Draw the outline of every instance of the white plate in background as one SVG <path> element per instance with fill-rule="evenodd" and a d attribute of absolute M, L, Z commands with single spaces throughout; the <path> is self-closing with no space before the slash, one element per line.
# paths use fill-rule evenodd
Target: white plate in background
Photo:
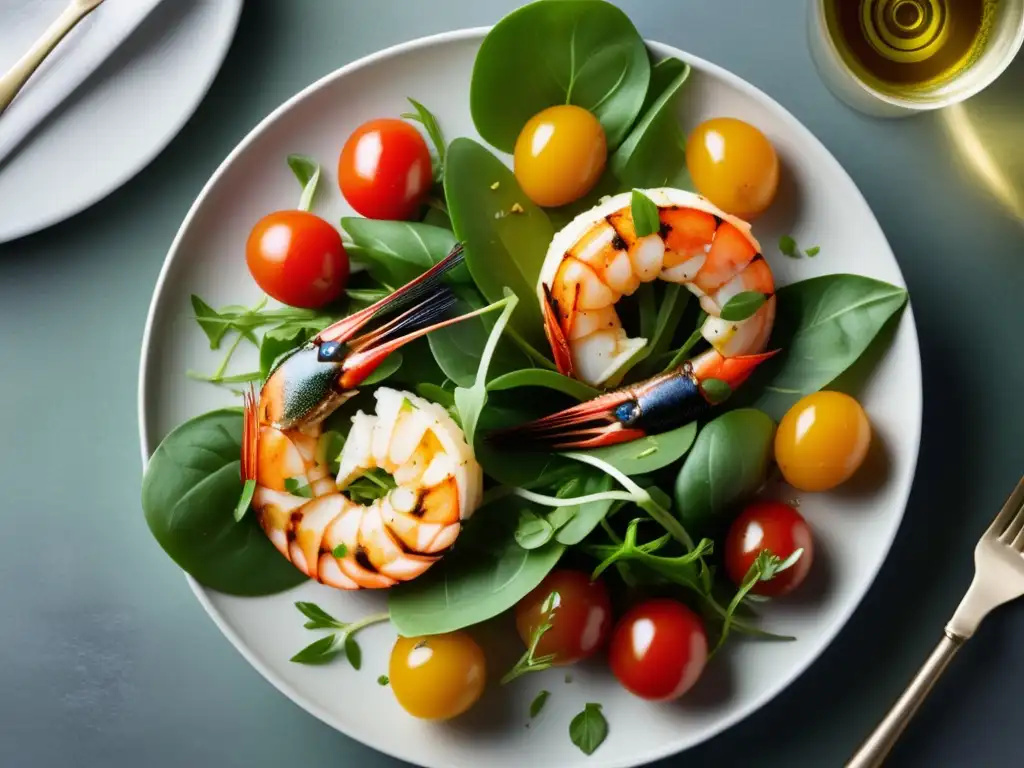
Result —
<path fill-rule="evenodd" d="M 601 661 L 574 667 L 570 685 L 559 668 L 529 675 L 504 688 L 496 684 L 503 670 L 489 650 L 489 685 L 483 699 L 467 714 L 446 725 L 419 721 L 406 714 L 376 677 L 385 672 L 395 633 L 388 625 L 372 626 L 359 635 L 364 654 L 361 672 L 343 663 L 314 667 L 290 663 L 290 656 L 313 640 L 293 602 L 309 599 L 346 622 L 382 609 L 387 595 L 380 592 L 343 593 L 311 581 L 274 597 L 242 598 L 215 593 L 189 580 L 202 605 L 243 656 L 279 690 L 325 723 L 379 750 L 415 764 L 440 768 L 489 765 L 495 768 L 619 768 L 642 765 L 696 745 L 747 716 L 774 698 L 812 663 L 848 621 L 881 567 L 903 516 L 917 463 L 922 411 L 920 354 L 913 314 L 907 306 L 891 344 L 858 394 L 872 421 L 877 446 L 885 448 L 885 479 L 872 487 L 803 496 L 801 509 L 815 530 L 816 561 L 805 589 L 765 611 L 764 628 L 797 636 L 795 643 L 733 641 L 715 658 L 693 690 L 675 704 L 649 704 L 626 693 Z M 191 317 L 189 294 L 197 293 L 213 305 L 253 303 L 261 297 L 242 256 L 249 228 L 267 212 L 295 205 L 297 186 L 284 158 L 296 151 L 317 157 L 325 172 L 316 212 L 333 223 L 348 212 L 334 179 L 338 152 L 349 133 L 365 120 L 407 111 L 409 95 L 433 110 L 447 138 L 477 136 L 469 114 L 469 85 L 474 58 L 486 28 L 452 32 L 396 46 L 353 63 L 316 82 L 274 111 L 240 143 L 205 186 L 180 228 L 158 279 L 145 331 L 140 369 L 139 412 L 143 462 L 170 430 L 193 415 L 239 402 L 229 392 L 185 378 L 186 369 L 211 370 L 220 361 Z M 753 122 L 767 134 L 779 152 L 787 179 L 770 211 L 754 227 L 779 284 L 828 273 L 851 272 L 906 286 L 897 263 L 876 219 L 853 182 L 827 149 L 782 106 L 732 73 L 669 46 L 650 43 L 655 55 L 683 58 L 695 68 L 678 107 L 684 130 L 710 116 L 731 115 Z M 608 739 L 589 758 L 570 743 L 567 725 L 586 702 L 601 702 L 610 727 Z M 784 233 L 822 249 L 817 259 L 782 258 L 773 246 Z M 541 688 L 552 692 L 543 713 L 527 729 L 529 704 Z M 256 351 L 249 347 L 232 365 L 242 371 L 256 366 Z"/>
<path fill-rule="evenodd" d="M 161 3 L 117 50 L 0 165 L 0 244 L 30 234 L 71 217 L 110 194 L 150 163 L 182 128 L 203 99 L 222 64 L 237 27 L 243 0 L 169 0 Z M 6 49 L 14 43 L 5 41 L 5 25 L 0 22 L 0 48 Z M 88 17 L 71 35 L 88 32 Z M 37 0 L 5 0 L 9 3 L 33 3 Z"/>

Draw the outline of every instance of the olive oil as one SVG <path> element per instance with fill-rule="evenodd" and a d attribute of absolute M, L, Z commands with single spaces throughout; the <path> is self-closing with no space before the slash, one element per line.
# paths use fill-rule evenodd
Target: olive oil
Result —
<path fill-rule="evenodd" d="M 881 92 L 904 98 L 920 97 L 944 89 L 972 67 L 984 51 L 992 32 L 993 23 L 1001 0 L 824 0 L 824 10 L 829 33 L 847 67 L 869 87 Z"/>

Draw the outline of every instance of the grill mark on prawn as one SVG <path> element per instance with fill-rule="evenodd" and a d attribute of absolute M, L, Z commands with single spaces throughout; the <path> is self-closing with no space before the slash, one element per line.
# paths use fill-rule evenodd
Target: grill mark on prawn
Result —
<path fill-rule="evenodd" d="M 357 564 L 366 570 L 372 573 L 379 573 L 377 568 L 370 559 L 368 554 L 362 545 L 357 545 L 354 552 L 353 557 Z"/>

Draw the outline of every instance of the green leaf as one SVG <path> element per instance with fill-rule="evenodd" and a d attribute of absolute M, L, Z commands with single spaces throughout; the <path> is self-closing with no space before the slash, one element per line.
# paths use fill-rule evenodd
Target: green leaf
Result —
<path fill-rule="evenodd" d="M 332 551 L 332 556 L 339 559 L 345 558 L 348 554 L 348 550 L 347 546 L 343 543 L 336 545 Z"/>
<path fill-rule="evenodd" d="M 800 398 L 826 387 L 858 360 L 890 318 L 905 306 L 908 293 L 902 288 L 869 278 L 850 274 L 832 274 L 783 286 L 777 293 L 777 313 L 769 347 L 783 350 L 765 364 L 743 388 L 747 391 L 760 393 L 753 404 L 778 420 Z"/>
<path fill-rule="evenodd" d="M 552 590 L 541 604 L 540 609 L 540 621 L 532 631 L 527 650 L 510 670 L 500 680 L 500 685 L 505 685 L 525 674 L 542 671 L 551 667 L 554 663 L 556 658 L 554 654 L 537 655 L 537 648 L 544 635 L 553 627 L 552 616 L 554 612 L 560 604 L 560 594 Z"/>
<path fill-rule="evenodd" d="M 731 628 L 736 622 L 735 613 L 742 601 L 758 582 L 771 580 L 780 572 L 793 565 L 803 553 L 803 548 L 795 550 L 785 561 L 767 550 L 760 551 L 745 575 L 735 594 L 726 609 L 718 640 L 712 651 L 712 655 L 718 651 L 724 643 L 729 634 Z M 792 639 L 780 636 L 779 639 Z"/>
<path fill-rule="evenodd" d="M 534 368 L 527 368 L 512 371 L 492 379 L 487 386 L 488 391 L 501 391 L 515 389 L 521 387 L 540 387 L 556 391 L 569 396 L 581 402 L 595 398 L 601 394 L 599 390 L 577 380 L 549 370 Z"/>
<path fill-rule="evenodd" d="M 779 245 L 779 249 L 782 254 L 794 258 L 799 258 L 800 254 L 795 240 L 792 236 L 786 235 L 780 236 Z"/>
<path fill-rule="evenodd" d="M 313 642 L 291 657 L 290 662 L 312 665 L 319 665 L 327 663 L 335 658 L 344 648 L 344 634 L 329 634 Z"/>
<path fill-rule="evenodd" d="M 672 557 L 661 556 L 654 554 L 670 541 L 670 535 L 666 534 L 656 540 L 640 545 L 637 540 L 639 524 L 649 522 L 649 518 L 636 518 L 629 523 L 623 542 L 613 546 L 603 545 L 591 545 L 586 548 L 589 553 L 602 559 L 600 563 L 594 570 L 590 578 L 596 579 L 611 565 L 626 562 L 636 562 L 672 583 L 685 587 L 702 596 L 708 592 L 700 577 L 700 571 L 703 564 L 702 558 L 713 553 L 713 544 L 710 539 L 703 539 L 690 551 L 683 555 Z"/>
<path fill-rule="evenodd" d="M 238 410 L 225 409 L 210 412 L 182 424 L 165 437 L 150 458 L 142 483 L 142 507 L 151 533 L 167 554 L 184 570 L 206 587 L 229 594 L 242 595 L 263 595 L 277 593 L 305 581 L 306 577 L 275 549 L 253 516 L 247 516 L 237 523 L 233 514 L 243 487 L 240 475 L 242 416 Z"/>
<path fill-rule="evenodd" d="M 640 190 L 634 189 L 631 196 L 631 209 L 636 235 L 642 237 L 660 232 L 660 222 L 658 206 Z"/>
<path fill-rule="evenodd" d="M 700 385 L 701 389 L 711 404 L 716 405 L 721 403 L 728 399 L 732 393 L 732 389 L 728 383 L 722 380 L 713 378 L 703 380 Z"/>
<path fill-rule="evenodd" d="M 642 107 L 650 76 L 650 63 L 643 40 L 626 14 L 609 3 L 586 0 L 563 0 L 559 2 L 533 2 L 505 16 L 487 34 L 476 56 L 470 90 L 470 106 L 475 128 L 487 142 L 510 154 L 525 123 L 540 111 L 553 105 L 574 104 L 594 113 L 604 129 L 610 151 L 620 144 Z"/>
<path fill-rule="evenodd" d="M 354 637 L 350 633 L 346 633 L 344 641 L 344 651 L 347 659 L 351 665 L 356 670 L 361 669 L 362 654 L 361 649 Z"/>
<path fill-rule="evenodd" d="M 554 528 L 548 520 L 539 516 L 529 508 L 523 507 L 519 512 L 517 528 L 515 532 L 516 542 L 525 549 L 536 549 L 548 543 L 554 535 Z"/>
<path fill-rule="evenodd" d="M 651 473 L 672 464 L 684 455 L 691 447 L 697 434 L 697 424 L 694 422 L 670 431 L 637 439 L 630 442 L 579 452 L 601 459 L 628 475 L 635 475 Z"/>
<path fill-rule="evenodd" d="M 218 349 L 225 333 L 229 330 L 230 326 L 219 313 L 197 295 L 191 294 L 191 301 L 195 318 L 209 340 L 211 349 Z"/>
<path fill-rule="evenodd" d="M 517 334 L 535 349 L 548 349 L 537 292 L 537 285 L 542 264 L 555 231 L 546 214 L 529 200 L 521 190 L 511 170 L 484 147 L 468 138 L 457 138 L 450 143 L 444 185 L 455 236 L 464 244 L 466 263 L 474 281 L 485 298 L 491 302 L 501 300 L 505 287 L 510 288 L 520 300 L 521 306 L 511 326 Z M 494 182 L 500 182 L 497 190 L 489 189 Z M 519 213 L 512 212 L 514 205 L 523 210 Z"/>
<path fill-rule="evenodd" d="M 603 499 L 585 503 L 578 506 L 556 508 L 549 514 L 548 519 L 557 513 L 571 513 L 571 519 L 558 529 L 555 537 L 558 542 L 568 546 L 576 545 L 589 535 L 607 516 L 618 502 L 613 500 Z M 582 486 L 578 491 L 572 489 L 581 496 L 606 492 L 612 488 L 613 482 L 611 477 L 587 466 L 578 470 L 577 478 L 583 477 Z M 564 496 L 561 490 L 558 495 Z M 564 495 L 570 497 L 571 492 Z"/>
<path fill-rule="evenodd" d="M 677 97 L 690 74 L 690 66 L 675 58 L 668 58 L 657 63 L 651 70 L 651 79 L 641 116 L 623 142 L 609 159 L 610 168 L 623 185 L 633 188 L 677 187 L 686 189 L 691 187 L 685 160 L 685 138 L 676 116 Z"/>
<path fill-rule="evenodd" d="M 242 493 L 235 509 L 234 517 L 236 521 L 241 521 L 249 507 L 256 488 L 256 481 L 253 479 L 249 479 L 244 482 Z"/>
<path fill-rule="evenodd" d="M 312 490 L 304 478 L 289 477 L 285 479 L 285 490 L 292 495 L 308 498 L 313 498 Z"/>
<path fill-rule="evenodd" d="M 329 629 L 344 628 L 346 625 L 335 618 L 314 603 L 310 602 L 299 601 L 295 603 L 295 607 L 305 616 L 310 620 L 303 625 L 307 629 Z"/>
<path fill-rule="evenodd" d="M 700 432 L 677 477 L 675 495 L 678 511 L 684 523 L 698 529 L 713 521 L 730 509 L 751 497 L 764 484 L 771 459 L 775 425 L 769 416 L 757 410 L 748 408 L 729 411 L 712 420 Z"/>
<path fill-rule="evenodd" d="M 550 692 L 546 690 L 541 690 L 532 701 L 529 710 L 530 718 L 536 718 L 543 709 L 550 695 Z"/>
<path fill-rule="evenodd" d="M 401 367 L 403 363 L 403 354 L 396 351 L 387 356 L 382 362 L 360 385 L 364 387 L 375 385 L 385 380 L 395 374 Z"/>
<path fill-rule="evenodd" d="M 307 211 L 311 209 L 321 174 L 320 165 L 311 157 L 299 154 L 290 154 L 287 159 L 288 164 L 303 188 L 297 210 Z"/>
<path fill-rule="evenodd" d="M 364 289 L 346 289 L 345 293 L 348 299 L 361 305 L 369 306 L 389 296 L 392 292 L 384 288 L 366 288 Z"/>
<path fill-rule="evenodd" d="M 341 226 L 348 237 L 344 247 L 351 260 L 365 266 L 373 278 L 386 286 L 398 287 L 411 281 L 445 258 L 456 245 L 456 237 L 449 229 L 416 222 L 379 220 L 356 217 L 342 217 Z M 453 284 L 469 284 L 470 278 L 467 268 L 460 265 L 445 276 L 446 281 Z"/>
<path fill-rule="evenodd" d="M 386 675 L 380 675 L 377 679 L 377 684 L 383 687 L 389 685 L 389 677 Z"/>
<path fill-rule="evenodd" d="M 317 332 L 315 331 L 285 326 L 267 332 L 262 339 L 260 346 L 260 377 L 265 381 L 270 374 L 285 357 L 295 351 Z"/>
<path fill-rule="evenodd" d="M 416 111 L 415 113 L 403 113 L 401 117 L 419 122 L 423 125 L 434 146 L 437 159 L 434 175 L 435 181 L 443 180 L 444 171 L 446 142 L 435 116 L 423 105 L 410 97 L 406 97 Z"/>
<path fill-rule="evenodd" d="M 757 291 L 743 291 L 730 298 L 722 308 L 720 315 L 722 319 L 731 322 L 739 322 L 747 319 L 757 312 L 767 300 L 767 295 Z"/>
<path fill-rule="evenodd" d="M 493 327 L 481 353 L 475 381 L 470 388 L 457 387 L 454 393 L 455 403 L 459 413 L 461 426 L 468 444 L 473 446 L 477 422 L 487 401 L 486 378 L 490 364 L 499 340 L 515 309 L 519 300 L 515 294 L 506 288 L 504 299 L 494 304 L 495 309 L 504 301 L 504 307 Z"/>
<path fill-rule="evenodd" d="M 607 721 L 602 713 L 600 704 L 592 703 L 587 703 L 583 711 L 576 715 L 572 720 L 569 727 L 569 733 L 572 741 L 584 754 L 591 755 L 607 737 L 608 729 Z"/>
<path fill-rule="evenodd" d="M 813 257 L 817 256 L 820 252 L 820 246 L 813 246 L 808 248 L 805 252 L 808 257 Z"/>
<path fill-rule="evenodd" d="M 505 497 L 476 511 L 466 523 L 455 548 L 423 575 L 389 590 L 388 603 L 392 622 L 399 634 L 405 637 L 445 633 L 483 622 L 509 609 L 538 585 L 557 563 L 565 548 L 556 542 L 531 550 L 522 549 L 516 541 L 517 513 L 523 502 L 512 497 Z"/>

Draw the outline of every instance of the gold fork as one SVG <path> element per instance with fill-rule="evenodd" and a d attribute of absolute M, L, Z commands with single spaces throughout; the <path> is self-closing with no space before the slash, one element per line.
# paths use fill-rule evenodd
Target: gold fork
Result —
<path fill-rule="evenodd" d="M 875 768 L 881 764 L 960 647 L 972 636 L 983 619 L 996 607 L 1024 595 L 1024 478 L 1022 478 L 997 516 L 978 542 L 975 551 L 975 577 L 947 626 L 940 642 L 889 712 L 848 763 L 846 768 Z"/>
<path fill-rule="evenodd" d="M 8 72 L 0 78 L 0 114 L 3 113 L 35 71 L 70 31 L 83 19 L 105 0 L 71 0 L 69 5 L 34 44 Z"/>

